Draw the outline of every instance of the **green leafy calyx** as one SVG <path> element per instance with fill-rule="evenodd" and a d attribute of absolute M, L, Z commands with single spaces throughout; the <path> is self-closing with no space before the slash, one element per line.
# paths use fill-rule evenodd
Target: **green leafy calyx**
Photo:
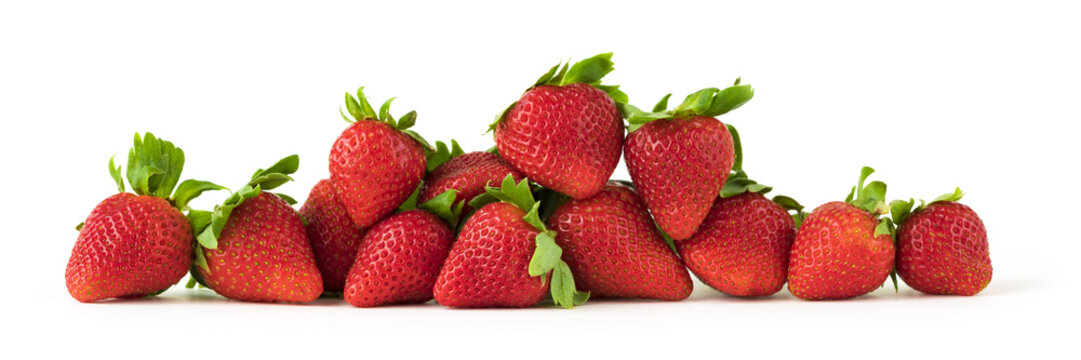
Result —
<path fill-rule="evenodd" d="M 427 171 L 430 172 L 455 157 L 463 155 L 464 152 L 457 142 L 452 138 L 450 147 L 441 141 L 436 141 L 434 150 L 430 151 L 426 154 L 427 164 Z"/>
<path fill-rule="evenodd" d="M 857 186 L 853 187 L 852 190 L 846 199 L 847 202 L 859 208 L 876 215 L 881 215 L 889 213 L 890 209 L 886 204 L 886 184 L 880 181 L 873 181 L 864 186 L 865 180 L 875 171 L 873 168 L 864 166 L 861 170 L 861 174 Z"/>
<path fill-rule="evenodd" d="M 185 159 L 182 149 L 176 147 L 170 142 L 156 137 L 148 132 L 142 137 L 136 132 L 133 146 L 129 151 L 126 176 L 134 192 L 139 195 L 150 195 L 168 200 L 176 207 L 182 211 L 187 211 L 189 202 L 204 191 L 225 189 L 220 186 L 209 182 L 196 180 L 187 180 L 177 186 L 183 167 Z M 109 160 L 109 174 L 116 184 L 119 192 L 126 192 L 121 166 L 116 166 L 114 157 Z"/>
<path fill-rule="evenodd" d="M 921 199 L 919 201 L 920 205 L 916 205 L 916 200 L 911 198 L 907 201 L 901 200 L 895 200 L 890 203 L 890 213 L 892 217 L 892 221 L 897 225 L 903 224 L 911 214 L 922 211 L 928 203 Z M 958 187 L 953 192 L 944 194 L 932 200 L 930 203 L 941 201 L 958 201 L 964 196 L 964 192 Z"/>
<path fill-rule="evenodd" d="M 429 212 L 444 220 L 450 229 L 456 229 L 462 216 L 462 211 L 466 202 L 457 200 L 458 190 L 451 189 L 419 205 L 418 208 Z"/>
<path fill-rule="evenodd" d="M 359 87 L 357 91 L 356 97 L 346 91 L 345 95 L 346 109 L 352 117 L 351 120 L 340 108 L 339 111 L 342 117 L 346 122 L 353 123 L 357 121 L 365 120 L 378 121 L 383 122 L 400 131 L 412 138 L 422 145 L 426 150 L 431 151 L 432 147 L 426 140 L 417 133 L 408 129 L 415 125 L 417 116 L 416 111 L 410 111 L 397 120 L 390 113 L 390 105 L 395 98 L 391 98 L 382 104 L 378 113 L 373 108 L 363 92 L 364 87 Z"/>
<path fill-rule="evenodd" d="M 630 105 L 625 105 L 624 110 L 629 126 L 630 131 L 634 131 L 644 124 L 658 119 L 684 119 L 699 116 L 717 117 L 738 108 L 752 99 L 754 95 L 754 89 L 749 85 L 741 84 L 741 80 L 737 79 L 734 85 L 724 89 L 712 88 L 705 88 L 687 96 L 682 103 L 673 110 L 666 110 L 671 93 L 661 99 L 651 112 L 646 112 Z"/>

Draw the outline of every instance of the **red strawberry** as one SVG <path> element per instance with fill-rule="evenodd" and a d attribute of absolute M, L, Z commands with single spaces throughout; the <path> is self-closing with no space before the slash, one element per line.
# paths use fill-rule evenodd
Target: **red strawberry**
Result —
<path fill-rule="evenodd" d="M 422 303 L 432 299 L 436 279 L 455 239 L 454 233 L 440 218 L 427 211 L 414 209 L 388 216 L 369 229 L 364 238 L 348 277 L 345 294 L 346 301 L 355 306 L 367 307 L 401 303 Z M 421 208 L 441 205 L 446 212 L 452 212 L 451 207 L 455 200 L 455 191 L 450 191 L 432 202 L 422 203 Z"/>
<path fill-rule="evenodd" d="M 754 95 L 750 85 L 740 85 L 737 79 L 736 85 L 722 90 L 707 88 L 688 96 L 674 111 L 666 111 L 668 96 L 655 106 L 653 113 L 645 113 L 631 106 L 627 106 L 632 132 L 628 135 L 624 154 L 629 173 L 659 226 L 675 240 L 682 240 L 691 236 L 705 218 L 713 201 L 720 192 L 732 167 L 734 159 L 733 139 L 726 126 L 715 118 L 749 101 Z"/>
<path fill-rule="evenodd" d="M 617 86 L 600 85 L 601 78 L 612 70 L 611 53 L 606 53 L 581 61 L 568 69 L 569 63 L 561 68 L 557 65 L 544 75 L 498 118 L 491 128 L 495 130 L 495 139 L 500 155 L 521 172 L 541 185 L 577 199 L 587 198 L 601 190 L 618 164 L 624 138 L 624 131 L 621 114 L 617 104 L 626 102 L 626 95 L 619 91 Z"/>
<path fill-rule="evenodd" d="M 431 147 L 419 135 L 407 129 L 415 124 L 416 112 L 412 111 L 396 121 L 389 114 L 389 106 L 392 99 L 383 104 L 378 114 L 372 109 L 360 87 L 356 98 L 346 93 L 346 105 L 355 122 L 342 115 L 351 124 L 340 136 L 333 145 L 329 159 L 329 171 L 339 199 L 357 226 L 361 228 L 368 227 L 397 208 L 416 190 L 425 173 L 425 149 Z"/>
<path fill-rule="evenodd" d="M 452 248 L 436 281 L 434 295 L 436 301 L 445 306 L 464 308 L 497 307 L 527 307 L 535 305 L 544 299 L 546 292 L 550 289 L 555 303 L 569 308 L 582 303 L 588 298 L 588 293 L 579 293 L 575 288 L 573 275 L 564 261 L 560 259 L 562 249 L 554 242 L 554 234 L 546 228 L 537 215 L 538 205 L 533 199 L 527 178 L 516 184 L 509 174 L 503 181 L 501 189 L 487 188 L 487 195 L 502 201 L 480 206 L 488 197 L 475 198 L 472 205 L 479 208 L 467 221 Z"/>
<path fill-rule="evenodd" d="M 894 220 L 898 225 L 897 274 L 912 288 L 928 294 L 945 295 L 975 295 L 984 289 L 991 281 L 992 271 L 986 231 L 981 220 L 971 208 L 957 202 L 963 195 L 959 188 L 954 193 L 943 195 L 926 206 L 922 205 L 909 214 L 914 202 L 895 201 L 891 204 Z"/>
<path fill-rule="evenodd" d="M 364 233 L 363 229 L 355 225 L 343 206 L 338 200 L 330 180 L 325 179 L 319 181 L 312 189 L 307 199 L 299 212 L 307 222 L 305 226 L 314 256 L 323 280 L 323 289 L 327 292 L 339 292 L 343 291 L 347 275 L 353 263 Z"/>
<path fill-rule="evenodd" d="M 110 159 L 109 169 L 121 192 L 109 197 L 97 205 L 79 229 L 79 234 L 66 268 L 65 277 L 67 288 L 72 297 L 81 302 L 90 302 L 117 297 L 131 298 L 152 295 L 165 290 L 182 279 L 191 264 L 193 236 L 191 225 L 180 209 L 187 209 L 187 203 L 203 191 L 221 189 L 216 185 L 206 182 L 191 180 L 181 183 L 174 195 L 173 190 L 179 179 L 184 163 L 184 152 L 169 142 L 156 138 L 147 132 L 143 140 L 135 133 L 134 145 L 129 153 L 127 178 L 136 194 L 126 193 L 120 170 Z"/>
<path fill-rule="evenodd" d="M 298 213 L 289 204 L 296 202 L 288 197 L 263 191 L 272 189 L 292 179 L 287 176 L 297 170 L 299 157 L 293 155 L 283 159 L 266 170 L 259 169 L 248 184 L 236 192 L 213 212 L 200 212 L 198 216 L 203 220 L 196 223 L 195 228 L 199 231 L 194 277 L 222 296 L 236 300 L 260 302 L 308 302 L 317 299 L 323 291 L 323 281 L 316 264 L 303 223 Z"/>
<path fill-rule="evenodd" d="M 610 182 L 601 192 L 587 199 L 569 201 L 556 209 L 548 221 L 548 226 L 557 231 L 556 242 L 564 251 L 563 257 L 575 275 L 575 281 L 583 291 L 589 291 L 591 296 L 618 298 L 643 298 L 676 301 L 688 298 L 694 285 L 682 261 L 667 244 L 654 225 L 645 206 L 633 188 L 614 182 Z"/>
<path fill-rule="evenodd" d="M 499 184 L 504 177 L 510 173 L 517 182 L 524 177 L 497 155 L 486 152 L 474 152 L 454 157 L 437 167 L 427 175 L 418 201 L 426 202 L 451 189 L 458 191 L 457 198 L 466 202 L 483 193 L 486 186 Z M 467 204 L 462 213 L 469 213 L 472 209 Z"/>
<path fill-rule="evenodd" d="M 852 298 L 866 294 L 881 286 L 894 268 L 894 246 L 890 218 L 880 220 L 878 216 L 889 211 L 884 202 L 886 187 L 884 183 L 876 181 L 864 187 L 864 180 L 875 170 L 864 166 L 859 182 L 846 202 L 830 202 L 815 209 L 802 224 L 793 244 L 789 262 L 788 286 L 791 293 L 796 297 L 807 300 L 826 300 Z"/>

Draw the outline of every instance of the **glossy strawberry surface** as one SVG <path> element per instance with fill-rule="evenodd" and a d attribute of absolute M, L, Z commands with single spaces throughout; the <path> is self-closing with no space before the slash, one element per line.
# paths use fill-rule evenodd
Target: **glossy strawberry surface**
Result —
<path fill-rule="evenodd" d="M 424 186 L 419 196 L 418 202 L 423 203 L 432 199 L 448 190 L 458 190 L 457 199 L 466 201 L 466 202 L 483 193 L 485 186 L 498 186 L 507 174 L 511 174 L 516 182 L 523 178 L 522 174 L 512 167 L 497 155 L 486 152 L 472 152 L 455 157 L 435 169 L 426 176 Z M 468 213 L 473 209 L 466 204 L 462 213 Z"/>
<path fill-rule="evenodd" d="M 383 122 L 371 120 L 359 120 L 347 128 L 334 143 L 329 158 L 329 171 L 339 199 L 357 226 L 366 228 L 393 211 L 408 198 L 419 185 L 426 171 L 426 160 L 423 147 L 414 139 Z"/>
<path fill-rule="evenodd" d="M 897 274 L 912 288 L 928 294 L 955 295 L 975 295 L 984 289 L 991 281 L 992 273 L 986 230 L 982 221 L 972 209 L 965 205 L 950 201 L 937 201 L 910 215 L 898 229 Z"/>
<path fill-rule="evenodd" d="M 334 188 L 329 180 L 325 179 L 319 181 L 312 189 L 306 201 L 299 211 L 307 223 L 305 227 L 318 269 L 322 276 L 324 292 L 341 292 L 344 288 L 347 274 L 352 266 L 364 232 L 362 228 L 355 225 L 342 204 L 338 201 Z"/>
<path fill-rule="evenodd" d="M 354 306 L 365 307 L 404 303 L 422 303 L 433 299 L 433 286 L 455 239 L 455 234 L 436 216 L 422 210 L 412 210 L 388 216 L 374 225 L 366 233 L 349 274 L 345 292 L 345 300 Z"/>
<path fill-rule="evenodd" d="M 882 286 L 894 266 L 894 245 L 892 237 L 888 234 L 873 235 L 879 220 L 870 213 L 845 202 L 830 202 L 816 208 L 802 224 L 793 244 L 789 262 L 788 286 L 790 293 L 799 298 L 809 300 L 820 300 L 843 299 L 864 295 Z"/>

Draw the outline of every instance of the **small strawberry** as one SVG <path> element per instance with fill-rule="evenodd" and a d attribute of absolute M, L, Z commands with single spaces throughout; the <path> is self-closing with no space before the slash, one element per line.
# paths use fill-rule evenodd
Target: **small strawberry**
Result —
<path fill-rule="evenodd" d="M 416 123 L 416 111 L 411 111 L 396 121 L 389 113 L 391 99 L 384 103 L 378 114 L 374 111 L 360 88 L 356 98 L 346 92 L 346 105 L 355 120 L 351 120 L 342 113 L 343 118 L 352 124 L 341 134 L 332 147 L 329 158 L 329 171 L 339 199 L 356 225 L 361 228 L 366 228 L 393 211 L 417 189 L 425 173 L 426 149 L 431 147 L 419 135 L 408 129 Z"/>
<path fill-rule="evenodd" d="M 807 300 L 827 300 L 851 298 L 866 294 L 881 286 L 892 271 L 894 263 L 894 247 L 892 221 L 888 218 L 879 219 L 879 215 L 890 212 L 885 203 L 886 184 L 878 181 L 871 182 L 864 188 L 864 181 L 875 170 L 864 166 L 857 186 L 852 190 L 845 202 L 830 202 L 816 208 L 802 223 L 792 247 L 789 263 L 788 286 L 790 292 L 796 297 Z"/>
<path fill-rule="evenodd" d="M 365 307 L 404 303 L 423 303 L 433 298 L 433 289 L 438 275 L 455 239 L 455 234 L 444 220 L 455 226 L 464 204 L 461 200 L 455 204 L 456 190 L 450 190 L 420 205 L 420 209 L 411 209 L 391 215 L 379 221 L 368 230 L 364 237 L 348 276 L 345 293 L 345 300 L 354 306 Z M 436 214 L 446 217 L 441 219 Z"/>
<path fill-rule="evenodd" d="M 486 188 L 486 195 L 475 198 L 470 204 L 478 209 L 467 221 L 452 248 L 436 281 L 434 295 L 436 301 L 445 306 L 464 308 L 505 307 L 531 307 L 542 301 L 549 290 L 556 305 L 571 308 L 587 301 L 589 294 L 576 291 L 574 277 L 567 264 L 561 259 L 562 249 L 554 242 L 555 234 L 546 228 L 538 215 L 539 203 L 533 199 L 527 178 L 515 184 L 512 176 L 508 175 L 503 181 L 500 188 Z M 484 204 L 497 198 L 500 202 Z"/>
<path fill-rule="evenodd" d="M 898 240 L 896 272 L 913 289 L 929 294 L 944 295 L 975 295 L 984 289 L 991 281 L 992 273 L 986 230 L 981 220 L 972 209 L 958 202 L 964 195 L 958 187 L 954 193 L 941 196 L 928 204 L 922 204 L 912 211 L 914 200 L 891 202 L 891 210 L 894 222 L 898 225 L 897 234 Z"/>
<path fill-rule="evenodd" d="M 738 132 L 729 124 L 729 129 L 734 141 L 735 157 L 734 172 L 725 184 L 720 197 L 716 199 L 702 224 L 690 238 L 675 243 L 684 262 L 699 279 L 711 287 L 729 295 L 746 297 L 769 296 L 781 290 L 787 279 L 789 256 L 799 221 L 803 219 L 802 206 L 789 197 L 775 196 L 772 201 L 763 196 L 772 189 L 750 180 L 742 168 L 743 157 Z M 787 210 L 796 210 L 796 215 L 790 216 Z"/>
<path fill-rule="evenodd" d="M 631 132 L 627 139 L 624 155 L 630 176 L 661 229 L 675 240 L 682 240 L 691 236 L 706 216 L 714 200 L 720 192 L 732 167 L 734 159 L 733 140 L 725 124 L 714 118 L 741 106 L 753 97 L 753 89 L 748 85 L 740 85 L 738 78 L 736 84 L 723 90 L 707 88 L 690 95 L 673 111 L 665 111 L 670 94 L 666 96 L 656 105 L 650 114 L 626 105 Z"/>
<path fill-rule="evenodd" d="M 610 52 L 578 62 L 572 66 L 568 63 L 554 66 L 498 117 L 489 129 L 495 131 L 495 140 L 499 153 L 506 161 L 538 184 L 578 199 L 590 197 L 602 189 L 618 164 L 624 138 L 620 104 L 627 102 L 627 97 L 614 86 L 599 85 L 601 78 L 613 70 Z"/>
<path fill-rule="evenodd" d="M 185 160 L 183 150 L 147 132 L 142 139 L 135 133 L 134 144 L 129 153 L 126 177 L 135 194 L 127 193 L 121 175 L 121 168 L 110 159 L 109 170 L 120 192 L 107 198 L 96 206 L 84 222 L 77 227 L 79 234 L 66 268 L 65 277 L 67 288 L 72 297 L 81 302 L 92 302 L 115 297 L 132 298 L 158 294 L 180 281 L 191 265 L 193 234 L 189 221 L 181 211 L 186 210 L 188 202 L 205 191 L 223 189 L 219 186 L 205 181 L 187 180 L 177 186 Z"/>
<path fill-rule="evenodd" d="M 517 182 L 524 177 L 495 153 L 483 152 L 472 152 L 464 155 L 456 142 L 452 142 L 454 150 L 448 153 L 449 159 L 437 166 L 432 166 L 434 162 L 430 154 L 429 159 L 429 167 L 431 171 L 426 177 L 418 201 L 424 203 L 449 190 L 457 190 L 457 198 L 466 202 L 483 193 L 486 186 L 499 184 L 506 175 L 511 174 Z M 466 205 L 462 213 L 470 213 L 473 209 Z"/>
<path fill-rule="evenodd" d="M 192 211 L 193 226 L 198 233 L 192 277 L 221 295 L 234 300 L 261 302 L 308 302 L 317 299 L 323 291 L 323 282 L 317 267 L 301 217 L 290 205 L 296 202 L 286 195 L 265 192 L 292 180 L 288 175 L 294 173 L 299 165 L 299 158 L 292 154 L 267 169 L 257 171 L 249 182 L 212 211 Z"/>
<path fill-rule="evenodd" d="M 682 261 L 668 245 L 653 223 L 645 206 L 633 188 L 611 181 L 603 190 L 592 197 L 581 200 L 572 200 L 558 207 L 548 219 L 548 226 L 556 231 L 556 242 L 563 250 L 563 257 L 574 274 L 578 288 L 596 297 L 621 298 L 641 298 L 676 301 L 688 298 L 694 285 Z"/>
<path fill-rule="evenodd" d="M 343 206 L 339 201 L 330 180 L 325 179 L 319 181 L 312 189 L 306 201 L 299 211 L 306 222 L 305 226 L 314 256 L 323 280 L 323 288 L 325 292 L 342 292 L 346 282 L 346 277 L 353 263 L 365 230 L 355 225 Z"/>

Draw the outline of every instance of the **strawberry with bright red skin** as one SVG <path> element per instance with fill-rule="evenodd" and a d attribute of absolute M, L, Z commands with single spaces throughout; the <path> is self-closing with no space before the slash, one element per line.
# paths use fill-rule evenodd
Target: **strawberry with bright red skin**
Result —
<path fill-rule="evenodd" d="M 415 123 L 416 111 L 411 111 L 397 121 L 388 114 L 390 101 L 385 102 L 378 114 L 374 111 L 360 88 L 356 98 L 346 93 L 346 104 L 355 121 L 351 120 L 342 114 L 346 121 L 352 123 L 335 142 L 329 155 L 329 171 L 340 202 L 358 227 L 366 228 L 393 211 L 407 199 L 419 185 L 425 173 L 426 163 L 425 149 L 431 147 L 419 135 L 407 129 Z"/>
<path fill-rule="evenodd" d="M 619 91 L 617 86 L 600 85 L 601 78 L 612 70 L 611 53 L 606 53 L 581 61 L 568 69 L 568 63 L 557 74 L 558 64 L 543 76 L 500 116 L 492 127 L 495 131 L 495 141 L 500 155 L 523 174 L 543 186 L 577 199 L 590 197 L 602 189 L 618 164 L 624 138 L 624 129 L 618 104 L 626 102 L 626 95 Z"/>
<path fill-rule="evenodd" d="M 957 202 L 964 194 L 958 189 L 952 194 L 946 194 L 925 206 L 921 206 L 909 214 L 913 202 L 903 203 L 904 211 L 897 211 L 896 202 L 890 204 L 894 212 L 894 221 L 898 223 L 897 274 L 912 288 L 923 293 L 939 295 L 974 295 L 982 291 L 991 281 L 992 273 L 986 230 L 982 221 L 970 207 Z"/>
<path fill-rule="evenodd" d="M 892 223 L 888 218 L 879 220 L 879 216 L 889 211 L 884 202 L 886 185 L 877 181 L 863 187 L 864 179 L 872 173 L 873 169 L 864 166 L 857 188 L 859 196 L 854 199 L 849 195 L 849 202 L 834 201 L 819 206 L 804 220 L 793 243 L 789 262 L 788 285 L 789 291 L 798 298 L 808 300 L 828 300 L 852 298 L 866 294 L 880 287 L 891 273 L 894 265 L 894 242 L 891 229 Z"/>
<path fill-rule="evenodd" d="M 673 111 L 666 111 L 668 96 L 655 106 L 653 113 L 645 113 L 631 106 L 627 107 L 632 131 L 627 137 L 624 155 L 630 176 L 660 228 L 675 240 L 682 240 L 691 236 L 706 216 L 714 200 L 720 192 L 732 168 L 735 155 L 732 137 L 727 127 L 715 117 L 741 106 L 753 97 L 753 91 L 749 85 L 739 85 L 738 79 L 736 85 L 722 90 L 710 88 L 689 95 L 685 101 Z"/>
<path fill-rule="evenodd" d="M 557 208 L 548 220 L 548 226 L 557 232 L 556 242 L 563 250 L 563 257 L 575 275 L 575 280 L 581 290 L 590 292 L 592 297 L 613 298 L 641 298 L 676 301 L 688 298 L 694 285 L 682 261 L 668 246 L 654 225 L 644 204 L 633 188 L 614 182 L 610 182 L 601 192 L 587 199 L 570 201 Z"/>
<path fill-rule="evenodd" d="M 522 174 L 513 168 L 497 155 L 486 152 L 474 152 L 454 157 L 434 169 L 426 178 L 418 202 L 426 202 L 449 190 L 458 190 L 457 198 L 466 202 L 483 193 L 486 186 L 493 186 L 499 184 L 508 174 L 512 175 L 516 182 L 523 178 Z M 466 204 L 463 213 L 468 213 L 473 209 Z"/>
<path fill-rule="evenodd" d="M 339 201 L 330 180 L 325 179 L 319 181 L 312 189 L 306 201 L 299 211 L 306 223 L 305 227 L 318 268 L 323 280 L 323 288 L 325 292 L 341 292 L 344 288 L 347 276 L 353 263 L 365 230 L 357 226 L 349 216 L 345 208 Z"/>
<path fill-rule="evenodd" d="M 147 296 L 163 291 L 181 280 L 191 265 L 193 236 L 191 225 L 181 210 L 186 208 L 189 201 L 204 191 L 222 188 L 207 182 L 191 180 L 181 183 L 174 196 L 170 198 L 182 170 L 184 159 L 183 151 L 149 133 L 142 139 L 136 133 L 135 144 L 129 154 L 127 177 L 136 194 L 127 193 L 118 167 L 110 160 L 109 169 L 121 192 L 107 198 L 96 206 L 79 229 L 79 233 L 65 272 L 66 285 L 71 296 L 81 302 L 92 302 L 110 298 L 130 298 Z"/>

